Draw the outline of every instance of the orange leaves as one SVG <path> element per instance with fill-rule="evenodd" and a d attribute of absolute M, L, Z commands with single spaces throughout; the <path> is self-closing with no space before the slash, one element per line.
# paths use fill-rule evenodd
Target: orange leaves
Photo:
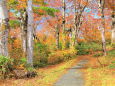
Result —
<path fill-rule="evenodd" d="M 21 9 L 26 8 L 27 4 L 26 6 L 26 3 L 22 3 L 24 4 L 19 4 L 17 7 L 17 9 Z"/>
<path fill-rule="evenodd" d="M 41 9 L 40 9 L 37 11 L 41 14 L 45 14 L 45 11 Z"/>
<path fill-rule="evenodd" d="M 19 5 L 18 3 L 17 9 L 22 9 L 27 7 L 27 0 L 19 0 Z"/>
<path fill-rule="evenodd" d="M 88 2 L 86 1 L 82 1 L 81 5 L 82 3 L 84 6 L 88 5 Z"/>
<path fill-rule="evenodd" d="M 106 7 L 111 9 L 114 10 L 115 10 L 115 0 L 105 0 L 105 5 Z"/>
<path fill-rule="evenodd" d="M 77 0 L 77 3 L 84 6 L 88 5 L 88 4 L 87 0 Z"/>
<path fill-rule="evenodd" d="M 18 0 L 19 3 L 24 3 L 25 1 L 25 3 L 29 0 Z"/>

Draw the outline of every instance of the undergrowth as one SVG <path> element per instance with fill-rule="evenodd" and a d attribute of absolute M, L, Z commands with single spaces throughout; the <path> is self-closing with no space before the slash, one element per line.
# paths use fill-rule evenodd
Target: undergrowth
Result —
<path fill-rule="evenodd" d="M 98 43 L 90 42 L 92 43 L 86 43 L 88 42 L 84 43 L 86 42 L 81 42 L 80 44 L 79 42 L 77 46 L 76 44 L 76 49 L 78 50 L 77 54 L 80 55 L 84 55 L 91 54 L 97 51 L 101 51 L 102 49 L 101 45 Z"/>

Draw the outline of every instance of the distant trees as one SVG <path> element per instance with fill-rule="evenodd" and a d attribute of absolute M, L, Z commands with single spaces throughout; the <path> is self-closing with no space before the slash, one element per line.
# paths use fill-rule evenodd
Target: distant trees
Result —
<path fill-rule="evenodd" d="M 98 4 L 99 2 L 99 9 L 101 13 L 101 17 L 102 21 L 101 19 L 102 23 L 101 21 L 102 26 L 101 24 L 102 27 L 100 27 L 101 31 L 102 41 L 102 46 L 105 57 L 107 55 L 106 50 L 106 45 L 105 32 L 105 23 L 104 10 L 105 0 L 99 0 Z"/>
<path fill-rule="evenodd" d="M 67 46 L 70 46 L 67 48 L 73 48 L 77 45 L 79 37 L 78 36 L 79 32 L 81 31 L 81 33 L 82 37 L 85 41 L 86 37 L 89 37 L 88 41 L 91 38 L 95 38 L 93 39 L 94 41 L 96 37 L 90 37 L 90 33 L 95 32 L 94 31 L 94 27 L 96 31 L 98 25 L 101 29 L 102 44 L 103 46 L 104 55 L 106 55 L 106 49 L 105 30 L 105 25 L 104 8 L 106 7 L 112 10 L 112 28 L 111 33 L 112 31 L 111 38 L 112 44 L 114 44 L 115 42 L 115 19 L 114 4 L 114 0 L 98 0 L 99 9 L 96 7 L 95 9 L 92 5 L 92 7 L 86 7 L 91 4 L 92 4 L 91 1 L 97 6 L 97 3 L 93 2 L 93 0 L 55 0 L 47 0 L 47 2 L 44 2 L 44 0 L 22 0 L 16 1 L 18 0 L 13 0 L 8 2 L 9 7 L 10 7 L 9 13 L 11 13 L 10 11 L 16 11 L 11 14 L 15 14 L 16 20 L 20 23 L 21 37 L 22 43 L 23 57 L 27 57 L 28 63 L 32 65 L 31 66 L 33 65 L 33 50 L 35 34 L 35 30 L 38 24 L 36 23 L 37 21 L 38 23 L 40 16 L 44 23 L 46 21 L 45 18 L 49 18 L 49 20 L 55 19 L 53 20 L 55 21 L 49 21 L 48 20 L 49 24 L 44 24 L 49 26 L 46 29 L 48 32 L 50 27 L 55 29 L 53 31 L 56 33 L 54 34 L 53 34 L 55 42 L 55 46 L 58 51 L 59 48 L 61 44 L 62 50 L 66 49 Z M 8 37 L 9 21 L 8 10 L 6 4 L 7 3 L 6 0 L 1 0 L 0 3 L 0 54 L 6 56 L 8 56 Z M 91 24 L 87 24 L 83 21 L 88 21 L 87 13 L 88 9 L 87 11 L 88 8 L 90 10 L 90 14 L 92 21 L 96 19 L 93 17 L 97 17 L 97 20 L 98 21 L 102 20 L 101 25 L 97 23 L 96 25 L 92 23 L 93 27 L 92 28 L 90 26 Z M 85 34 L 83 30 L 81 30 L 82 28 L 86 28 Z M 47 35 L 53 33 L 43 33 Z M 101 16 L 101 18 L 100 18 L 96 16 Z M 57 3 L 52 3 L 52 2 L 56 2 Z M 84 35 L 87 34 L 88 34 L 88 36 Z M 84 16 L 86 16 L 86 20 L 85 18 Z M 90 28 L 93 29 L 91 30 L 90 30 Z M 87 31 L 89 31 L 91 32 L 86 32 Z M 56 14 L 60 13 L 59 14 L 59 15 Z M 101 15 L 98 14 L 102 13 L 101 14 Z M 33 26 L 37 25 L 36 26 L 36 27 Z M 97 14 L 95 13 L 98 12 Z"/>
<path fill-rule="evenodd" d="M 73 47 L 79 42 L 77 41 L 78 37 L 79 31 L 83 21 L 82 12 L 83 14 L 84 10 L 88 4 L 88 0 L 85 1 L 81 0 L 77 0 L 79 1 L 75 0 L 73 1 L 74 7 L 74 28 L 72 30 L 72 41 L 71 42 L 73 43 L 70 44 L 72 48 Z"/>

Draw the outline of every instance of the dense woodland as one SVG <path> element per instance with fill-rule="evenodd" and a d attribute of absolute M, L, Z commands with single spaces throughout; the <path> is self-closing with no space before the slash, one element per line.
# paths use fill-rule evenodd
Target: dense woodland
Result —
<path fill-rule="evenodd" d="M 53 65 L 53 66 L 64 62 L 68 62 L 75 59 L 78 59 L 83 56 L 87 56 L 91 55 L 89 59 L 91 64 L 95 60 L 94 64 L 99 70 L 87 69 L 86 73 L 86 77 L 88 78 L 86 82 L 86 86 L 115 86 L 112 84 L 103 85 L 104 81 L 101 83 L 91 85 L 92 81 L 87 77 L 94 77 L 93 73 L 103 72 L 103 74 L 105 73 L 105 77 L 100 76 L 102 78 L 106 77 L 106 73 L 110 72 L 109 73 L 110 80 L 114 80 L 112 75 L 110 74 L 115 74 L 114 70 L 115 68 L 115 0 L 0 0 L 0 76 L 1 80 L 11 78 L 21 79 L 35 77 L 37 76 L 39 79 L 39 73 L 40 73 L 39 69 Z M 25 86 L 51 86 L 53 85 L 43 84 L 41 85 L 22 85 Z M 105 82 L 111 83 L 107 79 Z M 97 66 L 95 62 L 100 65 Z M 89 72 L 91 75 L 87 75 Z M 44 72 L 48 73 L 47 70 Z M 68 63 L 63 63 L 68 65 Z M 101 82 L 100 80 L 96 82 Z M 15 86 L 14 84 L 10 86 Z M 45 81 L 39 82 L 40 83 Z"/>

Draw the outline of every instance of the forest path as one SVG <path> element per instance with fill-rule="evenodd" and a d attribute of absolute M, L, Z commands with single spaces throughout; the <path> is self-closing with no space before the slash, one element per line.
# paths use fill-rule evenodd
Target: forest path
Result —
<path fill-rule="evenodd" d="M 88 64 L 88 59 L 84 59 L 84 56 L 83 59 L 79 61 L 76 65 L 70 68 L 69 68 L 68 72 L 61 77 L 54 85 L 55 86 L 84 86 L 84 82 L 85 82 L 83 77 L 83 73 L 78 69 L 80 69 L 84 68 L 84 66 L 87 62 Z"/>

